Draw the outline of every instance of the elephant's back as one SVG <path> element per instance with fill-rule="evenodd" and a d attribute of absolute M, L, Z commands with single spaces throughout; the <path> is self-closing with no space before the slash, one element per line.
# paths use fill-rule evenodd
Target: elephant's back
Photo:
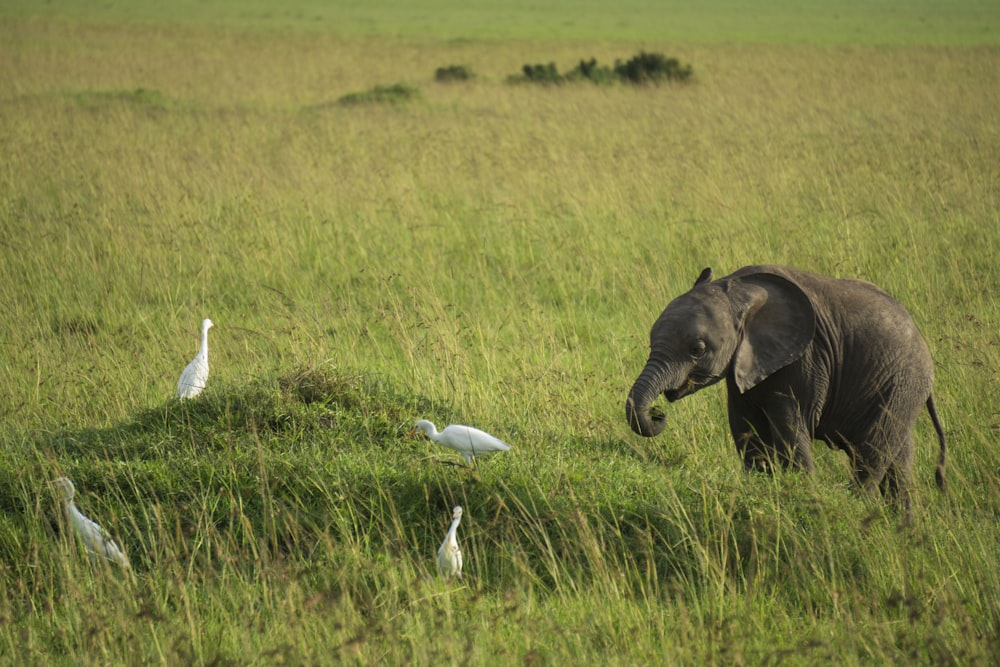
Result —
<path fill-rule="evenodd" d="M 816 317 L 816 337 L 820 345 L 840 360 L 836 363 L 871 369 L 890 369 L 905 376 L 931 378 L 933 373 L 933 364 L 927 344 L 908 310 L 890 294 L 873 283 L 859 279 L 830 277 L 791 267 L 776 265 L 757 265 L 740 268 L 729 277 L 737 278 L 764 273 L 776 275 L 796 284 L 812 302 Z"/>
<path fill-rule="evenodd" d="M 847 419 L 850 414 L 860 415 L 880 410 L 888 404 L 905 423 L 912 421 L 932 391 L 934 368 L 929 348 L 912 317 L 903 305 L 883 290 L 868 282 L 848 279 L 839 279 L 832 284 L 833 293 L 828 295 L 831 304 L 828 312 L 818 319 L 818 327 L 829 340 L 835 356 L 836 395 L 849 404 L 833 411 L 836 419 Z"/>
<path fill-rule="evenodd" d="M 819 318 L 826 316 L 835 318 L 846 333 L 856 329 L 865 335 L 874 335 L 879 338 L 878 331 L 891 338 L 900 337 L 904 342 L 919 334 L 916 324 L 905 306 L 886 291 L 873 283 L 859 279 L 830 277 L 790 267 L 775 265 L 747 266 L 734 273 L 734 277 L 758 273 L 767 273 L 780 276 L 798 285 L 809 297 L 813 303 Z"/>

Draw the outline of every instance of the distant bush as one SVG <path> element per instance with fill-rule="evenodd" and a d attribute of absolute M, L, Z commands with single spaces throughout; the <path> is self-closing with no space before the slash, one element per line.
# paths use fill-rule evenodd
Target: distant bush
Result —
<path fill-rule="evenodd" d="M 668 80 L 685 81 L 689 79 L 692 73 L 691 65 L 682 66 L 676 58 L 667 58 L 663 54 L 641 52 L 623 64 L 617 60 L 614 70 L 616 74 L 624 80 L 637 84 Z"/>
<path fill-rule="evenodd" d="M 419 97 L 419 89 L 402 83 L 398 83 L 390 86 L 377 86 L 367 91 L 350 93 L 339 98 L 338 103 L 345 105 L 369 104 L 378 103 L 388 103 L 393 104 L 407 101 Z"/>
<path fill-rule="evenodd" d="M 526 64 L 522 67 L 523 77 L 525 80 L 537 83 L 560 83 L 564 79 L 558 73 L 555 63 L 550 63 L 546 65 L 540 64 Z"/>
<path fill-rule="evenodd" d="M 473 78 L 473 73 L 467 67 L 460 65 L 451 65 L 444 67 L 439 67 L 435 72 L 435 80 L 439 82 L 466 81 Z"/>
<path fill-rule="evenodd" d="M 585 80 L 600 84 L 619 82 L 642 84 L 669 81 L 685 82 L 690 78 L 693 71 L 691 65 L 683 65 L 675 58 L 668 58 L 662 54 L 641 52 L 626 62 L 616 61 L 614 68 L 599 65 L 596 59 L 580 60 L 576 68 L 565 74 L 559 74 L 555 63 L 543 64 L 524 64 L 521 74 L 508 76 L 508 83 L 532 83 L 555 84 L 580 80 Z"/>
<path fill-rule="evenodd" d="M 598 66 L 596 58 L 591 58 L 589 61 L 581 60 L 576 68 L 569 74 L 567 78 L 574 79 L 585 79 L 600 84 L 612 82 L 616 80 L 616 72 L 607 66 Z"/>

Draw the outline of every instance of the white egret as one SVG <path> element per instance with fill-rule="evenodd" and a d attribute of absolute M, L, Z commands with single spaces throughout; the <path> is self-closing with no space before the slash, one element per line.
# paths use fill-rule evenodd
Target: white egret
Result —
<path fill-rule="evenodd" d="M 461 550 L 457 541 L 457 529 L 462 518 L 463 510 L 461 506 L 456 506 L 453 510 L 453 520 L 444 540 L 438 550 L 437 557 L 437 565 L 439 573 L 447 580 L 454 577 L 462 580 L 462 571 L 463 563 Z"/>
<path fill-rule="evenodd" d="M 59 477 L 50 484 L 63 488 L 65 500 L 65 512 L 72 531 L 76 534 L 92 557 L 99 555 L 118 564 L 125 569 L 130 568 L 127 557 L 110 537 L 103 528 L 79 511 L 74 502 L 75 489 L 73 483 L 67 477 Z"/>
<path fill-rule="evenodd" d="M 177 398 L 186 399 L 195 397 L 205 388 L 209 373 L 208 348 L 208 331 L 214 323 L 207 318 L 202 321 L 201 340 L 201 346 L 197 354 L 184 370 L 177 385 Z"/>
<path fill-rule="evenodd" d="M 430 439 L 440 444 L 455 450 L 462 454 L 466 464 L 470 464 L 474 457 L 509 450 L 510 445 L 489 434 L 472 427 L 454 424 L 446 427 L 439 433 L 433 423 L 427 420 L 420 420 L 409 433 L 408 437 L 413 437 L 418 430 L 423 432 Z"/>

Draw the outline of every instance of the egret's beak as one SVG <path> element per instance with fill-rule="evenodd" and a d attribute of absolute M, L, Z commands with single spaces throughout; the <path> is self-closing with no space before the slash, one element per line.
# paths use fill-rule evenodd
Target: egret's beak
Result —
<path fill-rule="evenodd" d="M 415 434 L 417 430 L 416 427 L 414 427 L 408 432 L 407 437 L 411 438 L 414 437 Z"/>

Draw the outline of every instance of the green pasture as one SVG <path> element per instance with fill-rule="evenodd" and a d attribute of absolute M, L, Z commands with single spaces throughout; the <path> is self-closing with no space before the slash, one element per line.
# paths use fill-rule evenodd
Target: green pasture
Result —
<path fill-rule="evenodd" d="M 679 42 L 724 43 L 728 42 L 955 45 L 996 44 L 1000 37 L 1000 10 L 992 0 L 829 0 L 768 0 L 762 3 L 743 0 L 619 0 L 613 4 L 596 0 L 549 0 L 533 3 L 504 2 L 495 0 L 378 0 L 374 2 L 306 0 L 279 3 L 272 0 L 218 1 L 185 0 L 124 2 L 109 0 L 99 3 L 64 0 L 42 3 L 32 0 L 8 0 L 4 14 L 19 18 L 24 16 L 80 20 L 117 24 L 124 22 L 154 25 L 210 26 L 228 29 L 260 29 L 272 32 L 309 32 L 345 36 L 386 36 L 441 40 L 587 40 L 642 43 Z"/>
<path fill-rule="evenodd" d="M 1000 657 L 1000 265 L 1000 9 L 990 2 L 680 3 L 389 3 L 80 3 L 4 3 L 0 16 L 0 664 L 595 664 L 995 664 Z M 705 265 L 721 276 L 751 263 L 775 263 L 876 282 L 908 306 L 937 361 L 935 397 L 950 443 L 947 495 L 933 486 L 936 437 L 926 416 L 918 422 L 914 520 L 850 489 L 846 457 L 816 444 L 817 474 L 744 475 L 728 432 L 721 385 L 668 405 L 668 427 L 656 440 L 634 436 L 624 418 L 625 395 L 646 360 L 649 327 L 670 299 L 688 289 Z M 609 65 L 642 51 L 663 53 L 693 67 L 691 82 L 648 86 L 508 83 L 527 64 L 555 63 L 564 73 L 590 57 Z M 131 573 L 88 559 L 69 537 L 51 479 L 73 478 L 79 507 L 111 532 L 133 562 Z M 466 470 L 456 453 L 405 434 L 419 418 L 479 426 L 513 447 Z M 177 378 L 195 353 L 201 318 L 212 317 L 209 387 L 191 402 L 173 400 Z M 435 573 L 433 558 L 459 503 L 465 581 L 446 585 Z M 454 64 L 474 73 L 469 81 L 439 83 L 434 70 Z M 407 100 L 372 92 L 411 90 Z"/>

